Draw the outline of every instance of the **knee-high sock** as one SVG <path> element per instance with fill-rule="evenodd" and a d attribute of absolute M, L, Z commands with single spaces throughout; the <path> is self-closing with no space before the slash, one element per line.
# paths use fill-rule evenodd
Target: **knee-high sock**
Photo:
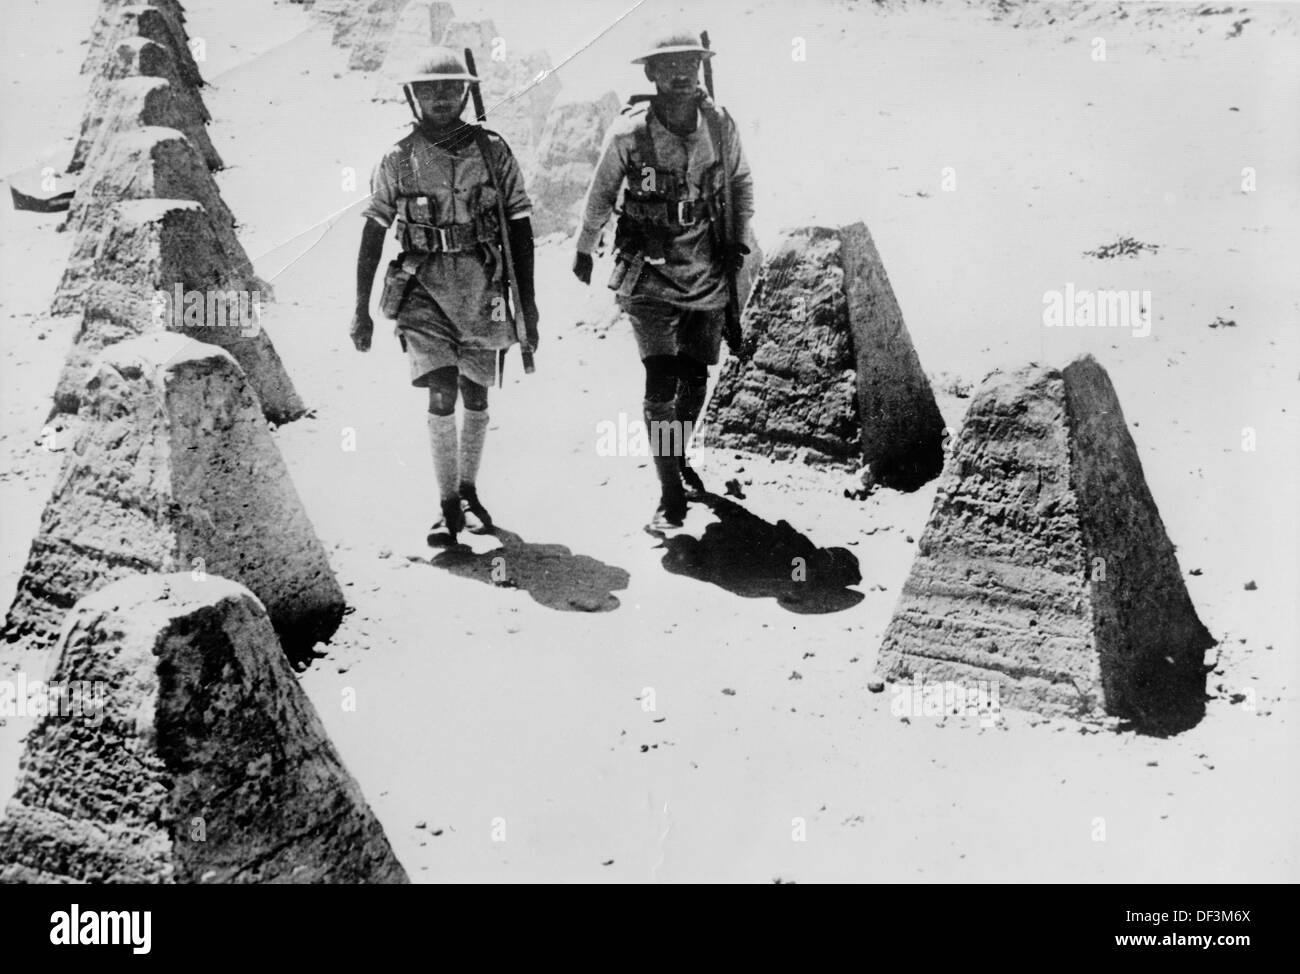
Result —
<path fill-rule="evenodd" d="M 679 501 L 684 494 L 678 463 L 680 459 L 672 452 L 671 445 L 678 441 L 676 436 L 657 432 L 668 428 L 656 425 L 675 421 L 675 407 L 673 401 L 661 402 L 643 400 L 643 411 L 654 464 L 661 486 L 662 499 L 666 501 Z"/>
<path fill-rule="evenodd" d="M 442 416 L 429 413 L 428 422 L 434 469 L 442 500 L 458 495 L 459 479 L 459 451 L 455 415 Z"/>
<path fill-rule="evenodd" d="M 479 410 L 464 409 L 460 433 L 460 467 L 459 471 L 460 483 L 474 486 L 481 461 L 485 439 L 487 434 L 489 418 L 487 409 Z"/>
<path fill-rule="evenodd" d="M 679 378 L 676 389 L 675 412 L 676 419 L 682 424 L 683 450 L 684 455 L 686 442 L 697 424 L 705 399 L 708 382 L 694 382 Z"/>

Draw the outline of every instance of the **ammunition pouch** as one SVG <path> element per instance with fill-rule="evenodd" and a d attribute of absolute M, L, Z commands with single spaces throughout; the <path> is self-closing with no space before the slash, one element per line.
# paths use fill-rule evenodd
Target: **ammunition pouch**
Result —
<path fill-rule="evenodd" d="M 399 219 L 397 235 L 403 252 L 424 254 L 441 253 L 454 253 L 476 250 L 480 244 L 497 244 L 500 239 L 500 232 L 495 214 L 485 214 L 478 219 L 464 223 L 439 225 Z"/>
<path fill-rule="evenodd" d="M 698 225 L 712 221 L 713 209 L 709 201 L 701 199 L 668 200 L 662 199 L 641 199 L 629 197 L 623 201 L 615 233 L 615 246 L 616 250 L 643 255 L 650 263 L 662 263 L 665 259 L 665 251 L 674 239 Z"/>
<path fill-rule="evenodd" d="M 435 222 L 431 199 L 426 196 L 403 197 L 398 199 L 398 211 L 395 223 L 397 239 L 403 252 L 423 254 L 438 253 L 453 253 L 476 250 L 480 244 L 499 242 L 501 232 L 495 207 L 496 196 L 493 190 L 485 188 L 480 193 L 477 217 L 469 222 L 439 224 Z"/>
<path fill-rule="evenodd" d="M 613 271 L 607 285 L 609 289 L 614 291 L 618 297 L 629 297 L 634 290 L 644 268 L 647 258 L 644 254 L 630 251 L 621 251 L 616 255 Z"/>
<path fill-rule="evenodd" d="M 404 259 L 400 256 L 389 263 L 385 277 L 380 302 L 380 311 L 387 318 L 396 319 L 416 279 L 415 273 L 406 269 Z"/>
<path fill-rule="evenodd" d="M 639 191 L 630 185 L 621 204 L 615 238 L 616 249 L 644 255 L 649 263 L 663 263 L 665 249 L 676 238 L 702 224 L 715 224 L 717 215 L 716 169 L 705 181 L 705 196 L 687 199 L 688 188 L 682 175 L 667 171 L 655 170 L 655 182 L 661 189 L 651 192 Z M 711 233 L 716 235 L 716 229 L 711 226 Z"/>
<path fill-rule="evenodd" d="M 618 287 L 627 287 L 627 278 L 638 278 L 643 263 L 662 264 L 666 259 L 666 252 L 674 240 L 702 224 L 709 224 L 710 236 L 717 241 L 717 205 L 722 167 L 716 163 L 705 175 L 701 197 L 694 197 L 687 172 L 660 167 L 647 116 L 639 120 L 634 130 L 635 146 L 626 173 L 627 181 L 615 234 L 615 247 L 621 255 L 640 259 L 635 265 L 635 273 L 628 273 Z M 616 265 L 615 278 L 621 273 Z M 721 160 L 721 153 L 715 150 L 715 155 Z"/>

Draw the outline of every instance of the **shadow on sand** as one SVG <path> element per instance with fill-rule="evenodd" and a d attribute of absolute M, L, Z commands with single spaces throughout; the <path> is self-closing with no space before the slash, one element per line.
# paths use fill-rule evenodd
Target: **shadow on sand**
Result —
<path fill-rule="evenodd" d="M 720 520 L 709 524 L 700 538 L 684 534 L 666 537 L 663 567 L 670 572 L 705 581 L 747 598 L 774 598 L 786 610 L 802 614 L 818 614 L 842 611 L 862 602 L 864 595 L 847 587 L 862 582 L 857 558 L 845 548 L 820 548 L 785 521 L 770 524 L 729 499 L 709 493 L 704 501 Z"/>
<path fill-rule="evenodd" d="M 584 555 L 575 555 L 564 545 L 525 542 L 519 535 L 497 526 L 491 533 L 502 542 L 502 548 L 479 554 L 463 546 L 445 550 L 433 557 L 411 559 L 447 571 L 455 575 L 498 587 L 523 589 L 540 605 L 560 611 L 603 612 L 615 610 L 622 604 L 613 592 L 627 588 L 629 572 Z"/>

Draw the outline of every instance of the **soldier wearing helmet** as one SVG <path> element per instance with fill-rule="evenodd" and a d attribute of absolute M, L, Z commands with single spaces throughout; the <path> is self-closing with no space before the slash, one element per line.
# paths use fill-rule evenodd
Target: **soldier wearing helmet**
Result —
<path fill-rule="evenodd" d="M 573 272 L 584 284 L 590 284 L 593 249 L 606 222 L 618 205 L 615 270 L 609 284 L 631 321 L 645 372 L 644 410 L 661 497 L 647 530 L 657 535 L 682 526 L 689 500 L 704 496 L 704 486 L 685 458 L 685 443 L 703 407 L 710 365 L 717 365 L 727 303 L 726 270 L 739 268 L 747 249 L 740 243 L 724 245 L 715 225 L 724 165 L 732 183 L 736 242 L 746 239 L 753 210 L 752 178 L 731 115 L 713 105 L 699 84 L 700 65 L 714 54 L 687 32 L 665 37 L 631 63 L 644 65 L 645 77 L 655 85 L 655 95 L 634 97 L 608 130 L 586 200 L 583 226 L 577 241 Z"/>
<path fill-rule="evenodd" d="M 488 425 L 488 390 L 496 375 L 498 354 L 517 340 L 507 308 L 495 186 L 487 166 L 493 166 L 502 195 L 530 344 L 536 348 L 538 315 L 534 297 L 531 205 L 516 158 L 500 135 L 488 131 L 485 146 L 476 139 L 477 126 L 462 121 L 473 77 L 455 51 L 438 47 L 409 74 L 403 88 L 416 120 L 412 131 L 388 150 L 373 172 L 357 268 L 357 296 L 351 336 L 358 351 L 369 349 L 374 327 L 368 306 L 386 232 L 391 226 L 401 251 L 387 269 L 380 305 L 384 315 L 396 319 L 396 333 L 409 359 L 412 385 L 428 389 L 428 427 L 440 502 L 440 516 L 429 533 L 430 545 L 455 545 L 458 531 L 490 531 L 492 519 L 478 497 L 476 481 Z M 455 414 L 458 395 L 462 401 L 462 420 L 458 427 Z"/>

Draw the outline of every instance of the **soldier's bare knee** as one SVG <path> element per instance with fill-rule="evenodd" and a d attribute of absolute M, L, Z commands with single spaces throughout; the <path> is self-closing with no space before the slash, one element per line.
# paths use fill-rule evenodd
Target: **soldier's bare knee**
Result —
<path fill-rule="evenodd" d="M 428 384 L 429 399 L 428 410 L 431 415 L 448 416 L 454 413 L 457 397 L 457 369 L 453 366 L 438 369 L 431 373 Z"/>
<path fill-rule="evenodd" d="M 487 409 L 488 405 L 488 390 L 486 386 L 476 382 L 462 374 L 459 378 L 459 388 L 466 409 L 480 411 Z"/>

